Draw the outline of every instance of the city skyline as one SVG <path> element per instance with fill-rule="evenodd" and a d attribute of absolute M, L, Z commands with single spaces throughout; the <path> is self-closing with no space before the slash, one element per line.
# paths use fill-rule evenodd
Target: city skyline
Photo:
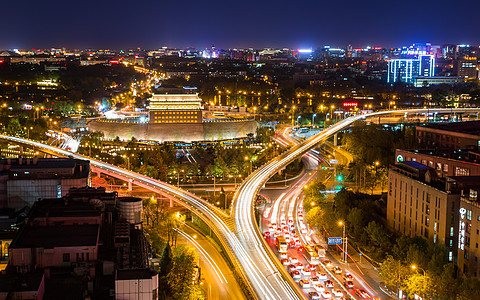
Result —
<path fill-rule="evenodd" d="M 312 2 L 294 6 L 287 2 L 261 3 L 250 1 L 232 8 L 217 1 L 208 3 L 184 2 L 180 8 L 174 1 L 165 1 L 160 5 L 145 1 L 136 2 L 133 8 L 131 3 L 124 1 L 104 3 L 86 3 L 81 7 L 73 3 L 65 3 L 61 7 L 53 3 L 38 3 L 26 0 L 20 13 L 6 14 L 0 23 L 3 28 L 11 28 L 4 32 L 0 47 L 4 49 L 65 46 L 72 48 L 127 48 L 131 47 L 154 48 L 165 46 L 182 48 L 192 46 L 201 49 L 215 44 L 219 48 L 261 48 L 266 47 L 311 48 L 331 44 L 342 48 L 350 44 L 357 48 L 372 45 L 382 47 L 394 47 L 428 40 L 433 44 L 462 44 L 467 43 L 480 44 L 480 40 L 471 29 L 475 26 L 475 13 L 480 7 L 480 3 L 464 0 L 457 2 L 458 7 L 469 7 L 460 13 L 448 16 L 448 22 L 441 19 L 447 1 L 438 1 L 434 7 L 427 1 L 417 1 L 413 7 L 411 3 L 386 5 L 376 0 L 367 4 L 348 1 L 341 4 Z M 7 2 L 3 11 L 13 11 L 15 7 Z"/>

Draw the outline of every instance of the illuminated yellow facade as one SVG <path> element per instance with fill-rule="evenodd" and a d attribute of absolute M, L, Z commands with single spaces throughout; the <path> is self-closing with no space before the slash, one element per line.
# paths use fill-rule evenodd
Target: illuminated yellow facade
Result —
<path fill-rule="evenodd" d="M 202 100 L 198 96 L 198 94 L 154 94 L 150 100 L 150 103 L 148 107 L 149 111 L 150 123 L 163 124 L 195 124 L 202 123 L 202 108 L 201 104 Z"/>

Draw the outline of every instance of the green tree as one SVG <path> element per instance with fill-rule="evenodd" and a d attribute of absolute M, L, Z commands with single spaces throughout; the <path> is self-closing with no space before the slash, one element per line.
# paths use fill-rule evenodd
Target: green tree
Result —
<path fill-rule="evenodd" d="M 159 273 L 160 276 L 167 276 L 170 272 L 172 269 L 173 265 L 171 248 L 169 243 L 167 243 L 163 251 L 162 256 L 160 260 L 159 267 L 160 268 Z"/>
<path fill-rule="evenodd" d="M 194 285 L 194 278 L 198 264 L 198 254 L 194 250 L 194 248 L 189 246 L 183 245 L 178 245 L 173 252 L 173 266 L 169 275 L 168 276 L 168 280 L 169 284 L 172 289 L 172 294 L 174 299 L 191 299 L 191 295 L 192 291 L 191 286 Z"/>
<path fill-rule="evenodd" d="M 390 289 L 396 289 L 403 288 L 403 284 L 410 274 L 411 272 L 410 268 L 402 264 L 400 260 L 395 260 L 392 256 L 388 256 L 382 263 L 379 269 L 380 277 Z"/>

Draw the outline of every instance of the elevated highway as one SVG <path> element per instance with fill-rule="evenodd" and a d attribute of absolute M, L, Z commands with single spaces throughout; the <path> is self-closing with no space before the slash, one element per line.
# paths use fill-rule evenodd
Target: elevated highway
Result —
<path fill-rule="evenodd" d="M 262 166 L 253 173 L 243 182 L 235 193 L 232 205 L 232 216 L 234 220 L 237 234 L 243 247 L 262 273 L 264 278 L 269 281 L 269 285 L 274 287 L 276 291 L 276 295 L 271 299 L 299 299 L 304 298 L 299 287 L 295 283 L 272 252 L 262 235 L 255 217 L 255 210 L 254 205 L 258 192 L 271 177 L 291 162 L 306 153 L 320 143 L 322 143 L 337 133 L 346 129 L 355 122 L 367 118 L 380 117 L 386 115 L 429 113 L 435 112 L 447 114 L 470 113 L 476 113 L 480 111 L 477 107 L 472 109 L 417 109 L 386 111 L 382 111 L 350 117 L 335 124 L 299 144 L 294 146 L 268 163 Z M 285 288 L 285 282 L 289 284 Z M 262 291 L 256 289 L 257 293 Z"/>

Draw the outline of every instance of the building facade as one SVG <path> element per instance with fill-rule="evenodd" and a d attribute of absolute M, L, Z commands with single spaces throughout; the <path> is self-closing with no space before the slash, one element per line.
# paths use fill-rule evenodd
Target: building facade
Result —
<path fill-rule="evenodd" d="M 463 58 L 455 60 L 454 63 L 454 71 L 456 75 L 464 78 L 473 79 L 478 78 L 478 74 L 479 70 L 477 58 L 475 57 L 463 57 Z"/>
<path fill-rule="evenodd" d="M 150 100 L 150 103 L 148 107 L 149 113 L 150 123 L 159 124 L 202 124 L 202 101 L 198 96 L 198 94 L 154 94 Z"/>
<path fill-rule="evenodd" d="M 416 127 L 416 139 L 420 146 L 430 148 L 441 148 L 460 149 L 475 148 L 480 146 L 480 121 L 470 121 L 468 122 L 462 122 L 442 123 L 425 125 Z"/>
<path fill-rule="evenodd" d="M 398 82 L 413 83 L 414 77 L 421 76 L 426 77 L 430 77 L 434 76 L 435 58 L 431 55 L 419 55 L 412 58 L 402 58 L 392 59 L 388 61 L 388 70 L 387 83 L 393 83 Z"/>
<path fill-rule="evenodd" d="M 447 76 L 449 77 L 442 76 L 428 77 L 422 76 L 418 76 L 413 78 L 413 85 L 418 88 L 431 86 L 432 85 L 437 85 L 446 84 L 450 85 L 461 84 L 465 82 L 465 81 L 464 77 L 456 76 L 458 77 L 453 77 Z"/>

